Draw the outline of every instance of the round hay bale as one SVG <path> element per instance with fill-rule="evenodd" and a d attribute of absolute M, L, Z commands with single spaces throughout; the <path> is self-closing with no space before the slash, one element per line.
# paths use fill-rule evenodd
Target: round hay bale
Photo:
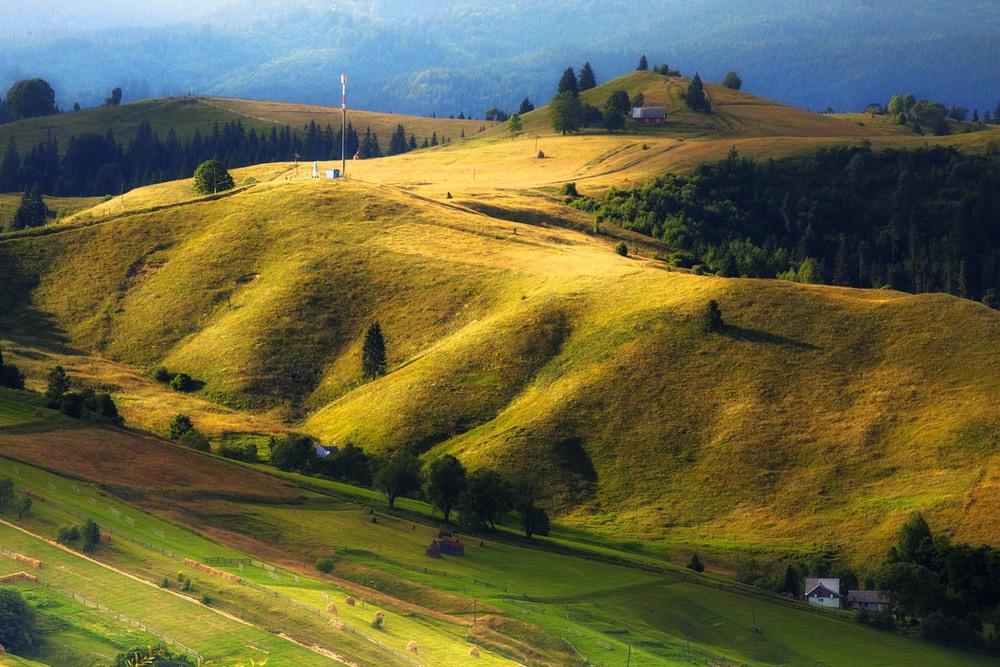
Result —
<path fill-rule="evenodd" d="M 349 606 L 355 606 L 355 599 L 351 596 L 347 596 L 345 599 L 345 603 Z"/>
<path fill-rule="evenodd" d="M 416 642 L 414 641 L 409 641 L 407 645 L 407 650 L 410 652 L 414 653 L 418 653 L 418 646 Z"/>
<path fill-rule="evenodd" d="M 469 654 L 471 657 L 478 658 L 480 657 L 480 653 L 477 647 L 476 646 L 472 646 L 469 650 Z"/>
<path fill-rule="evenodd" d="M 337 615 L 338 611 L 336 606 L 333 602 L 329 603 L 326 609 L 327 613 L 331 613 L 332 614 Z"/>

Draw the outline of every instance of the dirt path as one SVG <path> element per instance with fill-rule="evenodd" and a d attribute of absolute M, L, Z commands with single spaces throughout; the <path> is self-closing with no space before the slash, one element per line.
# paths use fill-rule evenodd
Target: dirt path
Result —
<path fill-rule="evenodd" d="M 51 539 L 43 537 L 0 518 L 0 523 L 70 554 L 157 590 L 202 606 L 206 609 L 230 620 L 263 632 L 270 633 L 267 629 L 256 625 L 227 612 L 205 605 L 195 599 L 172 590 L 162 588 L 156 584 L 128 572 L 102 562 L 72 549 Z M 357 663 L 351 662 L 342 656 L 331 651 L 317 646 L 309 646 L 282 633 L 277 633 L 278 637 L 320 655 L 352 667 L 358 667 Z"/>

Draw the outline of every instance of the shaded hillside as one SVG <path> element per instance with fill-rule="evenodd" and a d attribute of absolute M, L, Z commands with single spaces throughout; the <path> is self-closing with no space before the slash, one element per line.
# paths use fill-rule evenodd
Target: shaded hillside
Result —
<path fill-rule="evenodd" d="M 1000 314 L 951 297 L 799 286 L 789 283 L 700 277 L 613 253 L 602 237 L 483 215 L 453 200 L 423 198 L 378 185 L 278 180 L 233 193 L 121 218 L 82 220 L 54 234 L 8 238 L 0 248 L 13 261 L 1 263 L 6 332 L 37 346 L 31 322 L 49 321 L 70 347 L 109 356 L 141 371 L 162 364 L 206 383 L 199 397 L 294 420 L 329 444 L 354 442 L 374 451 L 456 452 L 469 464 L 544 470 L 552 483 L 552 507 L 567 520 L 617 534 L 726 550 L 734 545 L 799 550 L 818 544 L 842 545 L 855 558 L 881 552 L 908 511 L 919 509 L 964 540 L 1000 543 L 995 531 L 998 407 Z M 360 347 L 364 328 L 376 319 L 387 334 L 390 374 L 367 384 L 360 377 Z M 727 326 L 720 334 L 700 334 L 693 323 L 710 297 L 720 301 Z M 560 207 L 540 201 L 526 207 L 559 215 Z M 142 412 L 124 412 L 127 419 L 142 423 Z"/>

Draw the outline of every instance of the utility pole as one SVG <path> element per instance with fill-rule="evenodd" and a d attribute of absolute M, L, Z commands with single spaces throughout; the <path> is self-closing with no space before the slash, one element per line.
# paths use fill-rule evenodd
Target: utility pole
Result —
<path fill-rule="evenodd" d="M 341 176 L 346 177 L 346 73 L 343 73 L 341 77 L 342 89 L 342 165 Z"/>
<path fill-rule="evenodd" d="M 631 641 L 628 646 L 627 663 L 626 667 L 630 667 L 631 654 L 632 646 Z"/>

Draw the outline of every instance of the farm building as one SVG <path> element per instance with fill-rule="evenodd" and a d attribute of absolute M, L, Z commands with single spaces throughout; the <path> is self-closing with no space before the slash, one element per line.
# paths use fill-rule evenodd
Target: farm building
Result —
<path fill-rule="evenodd" d="M 848 590 L 847 603 L 849 609 L 865 609 L 871 611 L 882 611 L 889 608 L 890 602 L 886 597 L 873 590 Z"/>
<path fill-rule="evenodd" d="M 632 119 L 636 124 L 645 125 L 661 125 L 666 123 L 667 111 L 666 107 L 637 107 L 632 109 Z"/>
<path fill-rule="evenodd" d="M 863 113 L 867 113 L 873 115 L 884 115 L 887 113 L 886 109 L 882 104 L 878 103 L 870 103 L 863 111 Z"/>
<path fill-rule="evenodd" d="M 832 608 L 841 608 L 843 597 L 839 592 L 840 588 L 840 582 L 839 578 L 807 578 L 805 588 L 805 599 L 807 603 Z"/>

